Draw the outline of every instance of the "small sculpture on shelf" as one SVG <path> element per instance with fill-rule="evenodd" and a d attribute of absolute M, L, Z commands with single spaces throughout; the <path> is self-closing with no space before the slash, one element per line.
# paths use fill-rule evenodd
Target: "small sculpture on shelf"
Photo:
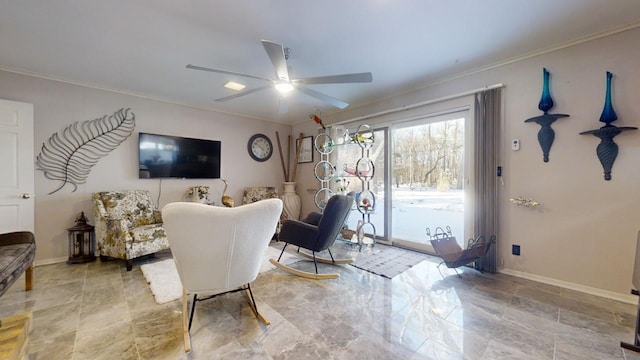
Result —
<path fill-rule="evenodd" d="M 318 116 L 314 114 L 312 114 L 308 116 L 311 119 L 316 123 L 322 127 L 322 129 L 326 130 L 326 128 L 322 121 L 322 119 Z"/>
<path fill-rule="evenodd" d="M 366 212 L 368 212 L 371 207 L 372 207 L 370 202 L 369 199 L 365 198 L 363 198 L 358 206 Z"/>
<path fill-rule="evenodd" d="M 546 68 L 543 68 L 543 92 L 538 107 L 538 108 L 545 113 L 543 115 L 527 119 L 525 122 L 534 122 L 541 126 L 541 127 L 538 133 L 538 140 L 543 152 L 543 162 L 549 162 L 549 153 L 555 137 L 555 133 L 551 126 L 552 123 L 561 118 L 570 116 L 567 114 L 549 114 L 548 112 L 554 105 L 553 99 L 551 97 L 549 87 L 549 73 Z"/>
<path fill-rule="evenodd" d="M 348 188 L 351 182 L 344 178 L 338 178 L 334 181 L 336 181 L 336 193 L 341 194 L 341 195 L 346 193 Z"/>
<path fill-rule="evenodd" d="M 349 167 L 346 163 L 343 168 L 343 171 L 350 175 L 355 176 L 365 177 L 368 176 L 371 170 L 372 169 L 362 170 L 356 172 L 356 169 Z"/>
<path fill-rule="evenodd" d="M 374 133 L 371 128 L 367 125 L 366 125 L 358 128 L 358 129 L 355 133 L 350 135 L 348 131 L 345 132 L 345 138 L 349 139 L 349 142 L 357 144 L 364 148 L 371 148 L 375 142 L 375 138 Z"/>
<path fill-rule="evenodd" d="M 531 198 L 527 199 L 524 198 L 520 196 L 520 197 L 515 198 L 511 198 L 509 199 L 510 201 L 518 206 L 533 207 L 539 206 L 541 204 L 536 201 L 532 200 Z"/>
<path fill-rule="evenodd" d="M 190 199 L 192 202 L 206 203 L 208 202 L 209 186 L 199 185 L 195 186 L 192 186 L 187 189 L 187 195 Z"/>
<path fill-rule="evenodd" d="M 612 73 L 607 71 L 606 76 L 606 90 L 604 107 L 600 117 L 599 121 L 606 124 L 600 128 L 581 132 L 581 135 L 591 134 L 602 140 L 596 149 L 596 153 L 601 164 L 604 170 L 604 180 L 611 180 L 611 175 L 612 167 L 617 156 L 619 149 L 618 145 L 613 141 L 614 137 L 627 130 L 636 130 L 638 127 L 620 127 L 610 124 L 618 119 L 617 115 L 612 104 L 611 89 Z"/>
<path fill-rule="evenodd" d="M 223 194 L 221 198 L 221 201 L 224 206 L 228 207 L 232 207 L 234 206 L 234 202 L 233 198 L 227 195 L 226 196 L 226 192 L 228 185 L 226 180 L 222 180 L 225 186 L 224 187 Z"/>

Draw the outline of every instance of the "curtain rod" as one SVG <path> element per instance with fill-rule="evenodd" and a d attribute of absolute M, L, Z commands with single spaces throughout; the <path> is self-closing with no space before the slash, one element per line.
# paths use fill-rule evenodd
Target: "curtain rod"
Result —
<path fill-rule="evenodd" d="M 501 82 L 496 84 L 487 86 L 459 93 L 438 98 L 424 101 L 417 103 L 403 106 L 374 113 L 357 117 L 342 121 L 331 124 L 331 126 L 345 124 L 360 120 L 363 120 L 389 114 L 407 110 L 430 104 L 448 100 L 465 96 L 488 90 L 505 87 Z"/>

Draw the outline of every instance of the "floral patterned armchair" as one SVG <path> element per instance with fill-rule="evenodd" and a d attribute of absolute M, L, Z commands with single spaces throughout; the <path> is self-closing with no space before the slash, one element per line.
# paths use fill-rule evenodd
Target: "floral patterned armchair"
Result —
<path fill-rule="evenodd" d="M 155 206 L 148 191 L 144 190 L 130 190 L 126 191 L 110 191 L 94 193 L 93 199 L 95 222 L 95 232 L 99 255 L 103 260 L 107 257 L 111 257 L 126 260 L 127 271 L 132 270 L 132 259 L 163 250 L 169 249 L 169 244 L 165 232 L 160 211 Z"/>
<path fill-rule="evenodd" d="M 247 204 L 259 201 L 260 200 L 271 198 L 279 198 L 278 190 L 274 187 L 245 187 L 243 195 L 243 204 Z"/>

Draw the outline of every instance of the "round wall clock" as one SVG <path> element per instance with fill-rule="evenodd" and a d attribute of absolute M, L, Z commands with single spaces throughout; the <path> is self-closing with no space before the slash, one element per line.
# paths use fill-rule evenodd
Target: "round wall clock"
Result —
<path fill-rule="evenodd" d="M 273 148 L 271 140 L 267 136 L 263 134 L 257 134 L 252 136 L 249 140 L 248 145 L 248 151 L 250 155 L 254 160 L 262 162 L 268 160 L 271 156 L 273 152 Z"/>

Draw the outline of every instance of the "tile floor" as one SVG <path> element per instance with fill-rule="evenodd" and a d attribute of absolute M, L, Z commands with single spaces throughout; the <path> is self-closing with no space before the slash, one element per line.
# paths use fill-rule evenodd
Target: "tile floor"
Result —
<path fill-rule="evenodd" d="M 391 280 L 345 265 L 335 267 L 319 264 L 320 270 L 326 272 L 337 269 L 341 276 L 338 280 L 309 280 L 290 275 L 277 269 L 260 274 L 253 285 L 259 308 L 272 323 L 269 327 L 261 326 L 246 305 L 243 293 L 232 294 L 199 303 L 191 332 L 193 349 L 190 354 L 184 354 L 181 330 L 181 301 L 176 301 L 161 305 L 156 305 L 140 270 L 140 264 L 170 257 L 169 252 L 135 262 L 133 271 L 127 272 L 122 261 L 99 262 L 73 265 L 59 264 L 35 267 L 34 290 L 25 293 L 22 278 L 0 299 L 0 317 L 26 310 L 33 312 L 33 328 L 30 339 L 30 359 L 404 359 L 640 359 L 637 353 L 622 350 L 619 340 L 632 341 L 636 306 L 501 274 L 482 274 L 470 269 L 464 270 L 461 279 L 443 266 L 444 278 L 438 271 L 436 257 L 421 263 Z M 335 252 L 355 257 L 361 254 L 337 243 Z M 312 272 L 313 263 L 302 261 L 293 266 Z"/>

